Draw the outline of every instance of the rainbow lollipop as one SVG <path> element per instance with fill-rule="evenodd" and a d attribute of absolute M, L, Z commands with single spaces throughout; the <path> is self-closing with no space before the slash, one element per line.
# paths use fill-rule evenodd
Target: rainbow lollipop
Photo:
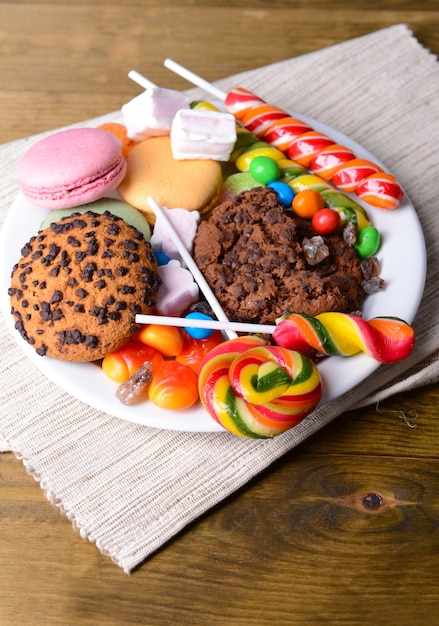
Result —
<path fill-rule="evenodd" d="M 316 366 L 308 358 L 297 352 L 276 346 L 267 345 L 264 340 L 256 336 L 249 336 L 227 341 L 210 351 L 202 363 L 199 374 L 199 391 L 201 402 L 211 417 L 226 429 L 239 436 L 253 438 L 269 438 L 280 434 L 293 427 L 314 410 L 320 400 L 322 392 L 320 376 Z"/>

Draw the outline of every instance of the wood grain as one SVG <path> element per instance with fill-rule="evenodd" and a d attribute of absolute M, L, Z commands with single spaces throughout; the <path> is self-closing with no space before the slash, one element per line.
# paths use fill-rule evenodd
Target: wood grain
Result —
<path fill-rule="evenodd" d="M 68 521 L 47 502 L 42 491 L 11 453 L 0 455 L 0 626 L 70 626 L 163 625 L 300 626 L 373 624 L 431 626 L 437 623 L 439 578 L 439 464 L 438 387 L 432 386 L 397 395 L 376 406 L 344 414 L 281 460 L 238 493 L 184 531 L 128 577 L 75 532 Z M 163 58 L 171 56 L 211 80 L 328 46 L 397 23 L 406 22 L 421 42 L 437 54 L 439 50 L 439 2 L 319 0 L 226 2 L 180 0 L 172 2 L 146 1 L 111 3 L 105 0 L 0 2 L 0 142 L 5 142 L 116 110 L 138 91 L 125 75 L 133 67 L 164 87 L 184 88 L 188 85 L 162 67 Z"/>

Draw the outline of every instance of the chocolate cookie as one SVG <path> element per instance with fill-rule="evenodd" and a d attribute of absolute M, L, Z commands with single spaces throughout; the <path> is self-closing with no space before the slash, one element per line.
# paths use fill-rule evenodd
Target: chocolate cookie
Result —
<path fill-rule="evenodd" d="M 138 328 L 135 322 L 135 314 L 146 314 L 154 309 L 159 281 L 155 257 L 149 244 L 138 230 L 110 212 L 99 214 L 90 211 L 83 214 L 73 214 L 51 225 L 32 238 L 22 249 L 22 257 L 13 269 L 9 293 L 15 326 L 25 340 L 40 354 L 68 361 L 86 362 L 99 359 L 122 345 Z"/>
<path fill-rule="evenodd" d="M 309 221 L 296 218 L 279 204 L 275 193 L 268 188 L 259 188 L 241 193 L 233 200 L 225 202 L 214 209 L 210 217 L 200 224 L 194 243 L 194 258 L 230 320 L 270 323 L 287 312 L 298 312 L 314 315 L 327 311 L 351 312 L 360 309 L 366 294 L 361 286 L 362 279 L 361 263 L 353 246 L 348 244 L 340 233 L 316 238 Z"/>

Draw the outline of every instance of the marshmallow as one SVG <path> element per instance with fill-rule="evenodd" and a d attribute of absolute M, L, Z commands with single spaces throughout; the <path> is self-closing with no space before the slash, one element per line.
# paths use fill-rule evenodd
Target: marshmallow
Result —
<path fill-rule="evenodd" d="M 196 284 L 190 271 L 182 267 L 178 260 L 171 260 L 166 265 L 158 266 L 158 272 L 162 282 L 157 293 L 157 310 L 161 315 L 172 316 L 179 316 L 191 305 L 199 301 L 200 295 L 198 285 Z"/>
<path fill-rule="evenodd" d="M 174 208 L 166 213 L 168 219 L 184 244 L 188 252 L 192 254 L 193 242 L 197 231 L 200 218 L 200 213 L 197 211 L 189 211 L 183 208 Z M 154 251 L 157 251 L 165 254 L 171 259 L 180 259 L 180 255 L 177 248 L 161 221 L 157 221 L 154 227 L 153 234 L 150 239 L 150 243 Z"/>
<path fill-rule="evenodd" d="M 141 141 L 154 136 L 169 135 L 173 119 L 179 109 L 189 108 L 190 101 L 188 97 L 178 91 L 156 87 L 152 87 L 125 104 L 121 108 L 128 137 L 137 141 Z"/>
<path fill-rule="evenodd" d="M 230 113 L 198 109 L 181 109 L 176 112 L 171 128 L 171 146 L 174 159 L 209 159 L 219 161 L 228 161 L 236 140 L 236 120 Z"/>

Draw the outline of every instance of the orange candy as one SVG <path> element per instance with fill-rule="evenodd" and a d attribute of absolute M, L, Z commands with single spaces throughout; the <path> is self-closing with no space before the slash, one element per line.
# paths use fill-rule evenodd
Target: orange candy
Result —
<path fill-rule="evenodd" d="M 149 346 L 143 345 L 130 340 L 119 349 L 105 356 L 102 363 L 102 368 L 105 374 L 112 380 L 119 383 L 125 382 L 144 362 L 148 361 L 153 364 L 153 369 L 157 367 L 164 359 L 160 352 Z"/>
<path fill-rule="evenodd" d="M 174 357 L 180 353 L 183 347 L 183 337 L 182 333 L 178 328 L 169 326 L 164 326 L 157 324 L 148 324 L 138 331 L 135 337 L 135 341 L 145 344 L 154 348 L 160 352 L 164 357 Z"/>
<path fill-rule="evenodd" d="M 121 143 L 122 147 L 122 152 L 125 158 L 129 152 L 129 151 L 137 145 L 136 141 L 127 137 L 127 132 L 126 128 L 123 124 L 115 123 L 103 123 L 98 127 L 109 132 L 110 132 L 118 138 Z"/>
<path fill-rule="evenodd" d="M 197 376 L 191 368 L 174 360 L 164 361 L 153 371 L 153 376 L 152 381 L 148 390 L 148 396 L 151 401 L 158 406 L 167 409 L 181 410 L 191 407 L 198 399 L 198 381 Z"/>
<path fill-rule="evenodd" d="M 176 361 L 191 368 L 197 375 L 200 369 L 201 363 L 207 353 L 213 348 L 224 341 L 224 340 L 220 331 L 216 331 L 205 339 L 196 339 L 192 337 L 187 333 L 183 331 L 183 347 L 179 354 L 176 357 Z"/>
<path fill-rule="evenodd" d="M 306 219 L 311 219 L 318 211 L 324 207 L 324 199 L 320 193 L 311 189 L 306 189 L 297 193 L 293 199 L 292 207 L 297 216 Z"/>

